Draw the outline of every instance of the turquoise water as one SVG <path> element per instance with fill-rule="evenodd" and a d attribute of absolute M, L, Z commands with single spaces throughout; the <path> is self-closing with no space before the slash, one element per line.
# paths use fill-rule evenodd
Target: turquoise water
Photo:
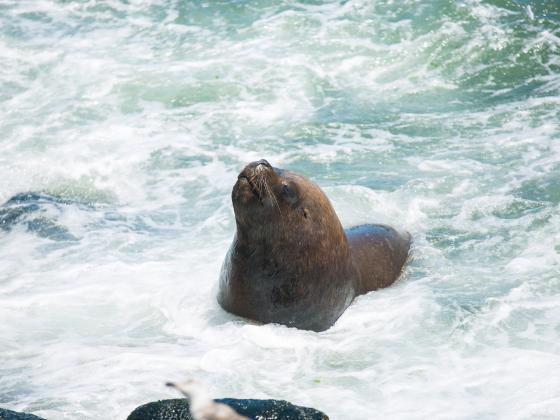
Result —
<path fill-rule="evenodd" d="M 512 419 L 557 418 L 560 403 L 560 5 L 554 1 L 248 1 L 110 0 L 104 1 L 2 0 L 0 12 L 0 202 L 21 191 L 41 191 L 81 203 L 55 215 L 78 241 L 55 241 L 29 233 L 21 226 L 0 236 L 0 406 L 56 419 L 118 419 L 142 403 L 175 396 L 163 383 L 193 377 L 203 381 L 215 397 L 278 398 L 322 409 L 333 419 Z M 239 170 L 248 162 L 260 158 L 304 174 L 323 186 L 345 225 L 381 221 L 412 232 L 415 257 L 397 285 L 359 298 L 330 330 L 319 334 L 272 325 L 257 326 L 223 312 L 215 301 L 218 271 L 235 229 L 229 194 Z"/>

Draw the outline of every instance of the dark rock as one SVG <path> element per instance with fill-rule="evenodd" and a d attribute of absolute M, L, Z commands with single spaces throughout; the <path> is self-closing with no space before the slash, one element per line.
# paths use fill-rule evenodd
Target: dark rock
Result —
<path fill-rule="evenodd" d="M 45 419 L 38 417 L 34 415 L 24 413 L 20 413 L 13 411 L 5 409 L 0 408 L 0 420 L 45 420 Z"/>
<path fill-rule="evenodd" d="M 69 201 L 44 194 L 30 192 L 17 194 L 0 207 L 0 229 L 9 232 L 18 224 L 25 226 L 27 230 L 41 237 L 48 238 L 57 241 L 77 241 L 77 238 L 70 233 L 67 228 L 56 223 L 55 219 L 62 213 L 64 205 L 72 204 Z"/>
<path fill-rule="evenodd" d="M 128 217 L 124 216 L 106 205 L 89 202 L 69 200 L 59 197 L 41 193 L 29 192 L 17 194 L 0 206 L 0 232 L 9 232 L 17 228 L 24 230 L 37 236 L 59 242 L 61 246 L 71 245 L 81 240 L 72 234 L 68 228 L 64 226 L 64 216 L 71 213 L 75 219 L 78 216 L 85 223 L 81 226 L 89 232 L 110 229 L 121 232 L 126 231 L 141 234 L 169 234 L 166 228 L 160 229 L 153 226 L 160 224 L 152 218 L 157 218 L 159 214 L 135 215 Z"/>
<path fill-rule="evenodd" d="M 161 419 L 174 420 L 193 420 L 190 414 L 188 402 L 183 399 L 172 399 L 170 400 L 163 400 L 155 402 L 151 402 L 138 407 L 127 417 L 127 420 L 157 420 Z"/>
<path fill-rule="evenodd" d="M 297 406 L 282 400 L 267 400 L 245 399 L 233 399 L 227 398 L 216 400 L 217 401 L 226 404 L 235 409 L 238 413 L 251 418 L 267 419 L 304 420 L 328 420 L 328 416 L 321 412 L 312 408 Z"/>
<path fill-rule="evenodd" d="M 216 399 L 215 401 L 229 405 L 240 414 L 256 420 L 328 420 L 328 416 L 321 412 L 312 408 L 302 407 L 294 405 L 286 401 L 276 400 L 236 399 L 227 398 L 225 399 Z M 127 420 L 192 420 L 189 409 L 189 405 L 187 399 L 171 399 L 148 403 L 137 408 L 128 416 Z"/>

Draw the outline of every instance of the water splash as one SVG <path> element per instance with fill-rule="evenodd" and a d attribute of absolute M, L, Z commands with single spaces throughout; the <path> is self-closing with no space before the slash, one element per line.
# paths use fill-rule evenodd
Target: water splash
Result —
<path fill-rule="evenodd" d="M 560 202 L 559 89 L 560 8 L 551 2 L 490 1 L 299 1 L 215 2 L 86 0 L 77 2 L 46 0 L 33 3 L 7 0 L 0 5 L 0 201 L 33 190 L 92 206 L 90 210 L 70 206 L 56 217 L 79 241 L 61 244 L 20 229 L 0 233 L 0 405 L 52 418 L 123 418 L 139 404 L 171 396 L 163 385 L 170 377 L 196 377 L 209 384 L 215 396 L 274 398 L 319 408 L 334 418 L 525 418 L 555 416 L 559 408 L 559 347 Z M 234 229 L 229 194 L 237 173 L 246 162 L 262 158 L 305 174 L 325 188 L 345 225 L 375 220 L 410 229 L 415 239 L 415 259 L 398 285 L 358 298 L 331 330 L 318 334 L 275 326 L 257 326 L 224 313 L 214 300 L 217 274 Z"/>

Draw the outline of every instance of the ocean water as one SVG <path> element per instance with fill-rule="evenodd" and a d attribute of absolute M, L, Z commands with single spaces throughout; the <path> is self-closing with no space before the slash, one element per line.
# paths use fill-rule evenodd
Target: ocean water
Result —
<path fill-rule="evenodd" d="M 55 240 L 28 232 L 23 224 L 0 234 L 0 407 L 29 412 L 50 419 L 124 419 L 137 405 L 176 395 L 164 386 L 165 381 L 197 378 L 205 383 L 214 397 L 277 398 L 323 410 L 333 419 L 553 419 L 560 411 L 560 4 L 556 1 L 490 0 L 205 1 L 165 0 L 1 0 L 0 17 L 0 202 L 24 191 L 38 191 L 77 203 L 48 210 L 75 239 Z M 235 228 L 229 193 L 239 171 L 247 162 L 261 158 L 304 174 L 325 188 L 344 225 L 380 221 L 412 232 L 415 257 L 394 287 L 357 298 L 333 327 L 320 334 L 274 325 L 260 326 L 225 313 L 215 301 L 219 269 Z"/>

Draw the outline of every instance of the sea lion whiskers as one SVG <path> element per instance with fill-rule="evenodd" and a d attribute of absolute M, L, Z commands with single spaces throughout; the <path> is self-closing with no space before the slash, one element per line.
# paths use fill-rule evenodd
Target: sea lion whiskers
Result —
<path fill-rule="evenodd" d="M 277 209 L 281 217 L 283 223 L 284 223 L 283 216 L 280 206 L 276 197 L 271 188 L 263 171 L 255 171 L 254 175 L 251 177 L 250 182 L 252 186 L 253 190 L 257 191 L 261 205 L 264 205 L 263 200 L 266 196 L 270 197 L 273 204 Z"/>
<path fill-rule="evenodd" d="M 260 179 L 259 173 L 255 173 L 251 176 L 247 177 L 248 176 L 245 177 L 249 183 L 250 186 L 252 191 L 258 198 L 262 206 L 263 204 L 263 192 L 261 188 L 259 187 Z"/>
<path fill-rule="evenodd" d="M 267 181 L 265 177 L 263 175 L 263 184 L 268 194 L 271 198 L 277 208 L 282 221 L 282 225 L 284 225 L 284 220 L 282 212 L 280 206 L 276 197 Z"/>

